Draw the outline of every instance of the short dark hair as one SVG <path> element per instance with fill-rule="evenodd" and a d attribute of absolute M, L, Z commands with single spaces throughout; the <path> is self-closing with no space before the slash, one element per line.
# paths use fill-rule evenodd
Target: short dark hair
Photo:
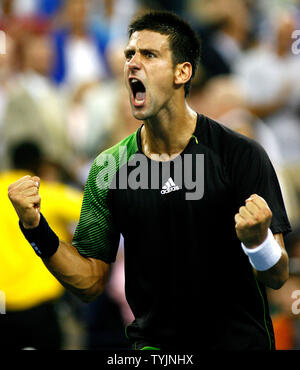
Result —
<path fill-rule="evenodd" d="M 168 35 L 170 47 L 172 52 L 173 64 L 174 68 L 179 63 L 189 62 L 192 66 L 192 78 L 184 85 L 185 92 L 185 96 L 187 96 L 190 90 L 191 80 L 195 74 L 198 65 L 200 60 L 200 55 L 201 47 L 200 40 L 197 34 L 187 22 L 174 13 L 167 11 L 152 11 L 139 15 L 133 19 L 128 28 L 129 39 L 133 33 L 137 31 L 148 30 L 160 33 L 164 35 Z"/>

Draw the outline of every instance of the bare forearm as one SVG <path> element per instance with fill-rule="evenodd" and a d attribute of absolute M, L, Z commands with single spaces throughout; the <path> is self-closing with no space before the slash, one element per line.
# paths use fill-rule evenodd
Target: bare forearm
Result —
<path fill-rule="evenodd" d="M 258 279 L 267 286 L 274 289 L 279 289 L 285 283 L 289 276 L 288 260 L 288 256 L 285 249 L 283 237 L 281 233 L 273 235 L 269 228 L 271 223 L 272 213 L 266 201 L 261 197 L 256 194 L 252 194 L 246 201 L 244 206 L 240 207 L 239 213 L 235 215 L 236 227 L 237 236 L 242 243 L 243 251 L 248 255 L 254 269 L 254 272 Z M 256 250 L 258 246 L 260 249 Z"/>
<path fill-rule="evenodd" d="M 54 255 L 47 259 L 43 259 L 44 264 L 48 269 L 57 279 L 62 285 L 76 295 L 82 300 L 86 302 L 90 302 L 103 292 L 106 282 L 109 270 L 109 265 L 102 261 L 84 257 L 80 255 L 76 248 L 70 244 L 60 241 L 59 247 Z"/>

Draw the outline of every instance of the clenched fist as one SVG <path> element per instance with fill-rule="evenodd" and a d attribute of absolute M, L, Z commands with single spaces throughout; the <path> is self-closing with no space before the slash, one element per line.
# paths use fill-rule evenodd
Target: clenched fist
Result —
<path fill-rule="evenodd" d="M 266 201 L 261 197 L 253 193 L 246 201 L 244 206 L 240 207 L 239 212 L 235 215 L 235 219 L 236 225 L 235 224 L 236 233 L 240 241 L 248 248 L 254 248 L 262 244 L 267 237 L 268 233 L 268 229 L 271 223 L 272 213 Z"/>
<path fill-rule="evenodd" d="M 41 198 L 39 194 L 39 187 L 40 181 L 39 177 L 34 176 L 34 178 L 28 175 L 23 177 L 14 183 L 9 186 L 8 191 L 8 196 L 14 207 L 24 227 L 28 229 L 37 227 L 39 225 L 40 217 L 40 212 Z"/>

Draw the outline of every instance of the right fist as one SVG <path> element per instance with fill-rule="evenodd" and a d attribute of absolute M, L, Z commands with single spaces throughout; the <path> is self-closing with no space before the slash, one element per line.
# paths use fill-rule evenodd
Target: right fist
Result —
<path fill-rule="evenodd" d="M 32 177 L 28 175 L 23 177 L 14 183 L 9 186 L 8 191 L 8 196 L 14 207 L 24 227 L 28 229 L 38 227 L 40 220 L 40 214 L 41 198 L 39 194 L 39 190 L 40 178 L 35 176 Z"/>

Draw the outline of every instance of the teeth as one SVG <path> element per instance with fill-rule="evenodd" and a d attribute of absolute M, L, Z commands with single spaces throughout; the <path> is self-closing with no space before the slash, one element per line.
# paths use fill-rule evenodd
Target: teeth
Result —
<path fill-rule="evenodd" d="M 133 79 L 132 78 L 131 83 L 135 83 L 139 81 L 137 79 Z"/>

